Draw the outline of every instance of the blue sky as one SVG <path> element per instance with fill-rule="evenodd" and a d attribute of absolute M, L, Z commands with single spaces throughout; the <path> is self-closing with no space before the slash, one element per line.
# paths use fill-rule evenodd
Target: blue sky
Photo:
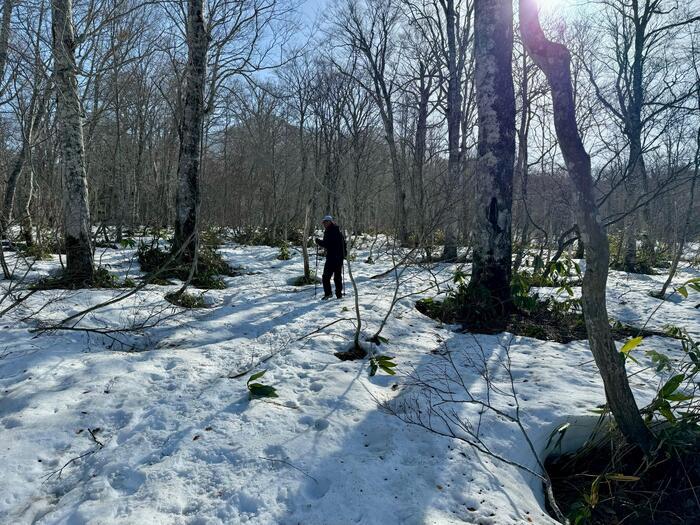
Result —
<path fill-rule="evenodd" d="M 319 12 L 328 4 L 328 0 L 301 0 L 303 3 L 300 10 L 302 14 L 312 20 L 316 17 Z"/>

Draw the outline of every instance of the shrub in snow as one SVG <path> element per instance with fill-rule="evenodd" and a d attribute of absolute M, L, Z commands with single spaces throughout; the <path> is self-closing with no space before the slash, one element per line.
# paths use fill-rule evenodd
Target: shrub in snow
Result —
<path fill-rule="evenodd" d="M 280 245 L 280 250 L 277 259 L 280 260 L 286 261 L 291 259 L 291 255 L 289 250 L 289 246 L 287 242 L 283 241 Z"/>
<path fill-rule="evenodd" d="M 137 255 L 142 271 L 149 273 L 158 273 L 157 277 L 165 282 L 172 278 L 187 281 L 190 275 L 191 263 L 175 260 L 172 253 L 160 247 L 157 240 L 149 244 L 141 243 L 138 248 Z M 197 259 L 197 270 L 191 281 L 192 286 L 203 289 L 225 289 L 226 285 L 220 276 L 235 276 L 240 274 L 225 262 L 214 246 L 200 244 Z"/>
<path fill-rule="evenodd" d="M 208 306 L 202 294 L 194 295 L 196 294 L 173 292 L 175 293 L 169 293 L 165 295 L 165 299 L 172 304 L 189 309 L 204 308 Z"/>

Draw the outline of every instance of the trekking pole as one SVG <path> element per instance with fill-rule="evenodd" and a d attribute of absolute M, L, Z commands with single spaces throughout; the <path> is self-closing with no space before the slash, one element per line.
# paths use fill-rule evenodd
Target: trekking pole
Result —
<path fill-rule="evenodd" d="M 347 247 L 345 235 L 344 236 L 341 231 L 342 246 L 343 256 L 341 267 L 341 277 L 342 289 L 343 291 L 342 296 L 346 296 L 345 289 L 346 291 L 345 285 L 344 274 L 345 262 L 348 256 L 347 251 Z"/>
<path fill-rule="evenodd" d="M 318 246 L 316 243 L 315 267 L 314 282 L 314 298 L 316 298 L 317 294 L 317 288 L 318 280 L 317 276 L 318 272 Z"/>

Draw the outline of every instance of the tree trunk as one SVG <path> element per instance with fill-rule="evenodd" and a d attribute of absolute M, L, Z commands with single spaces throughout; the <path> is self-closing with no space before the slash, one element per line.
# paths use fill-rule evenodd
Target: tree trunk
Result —
<path fill-rule="evenodd" d="M 582 239 L 580 230 L 576 224 L 576 229 L 577 241 L 576 248 L 575 252 L 573 256 L 574 259 L 583 259 L 585 256 L 585 246 Z"/>
<path fill-rule="evenodd" d="M 521 109 L 519 126 L 517 132 L 518 141 L 517 158 L 515 172 L 521 183 L 521 211 L 520 215 L 523 222 L 519 243 L 519 248 L 516 255 L 512 271 L 517 273 L 527 252 L 530 226 L 530 220 L 527 207 L 529 170 L 528 153 L 528 143 L 531 114 L 530 110 L 529 71 L 527 53 L 522 54 L 522 75 L 520 87 L 521 91 L 520 95 Z"/>
<path fill-rule="evenodd" d="M 475 18 L 474 25 L 475 83 L 479 126 L 477 172 L 480 188 L 476 213 L 471 287 L 483 287 L 489 291 L 497 312 L 504 314 L 511 308 L 511 292 L 510 288 L 512 255 L 511 227 L 512 219 L 512 190 L 515 154 L 515 102 L 512 72 L 513 28 L 513 10 L 510 0 L 477 0 L 475 4 Z"/>
<path fill-rule="evenodd" d="M 606 304 L 606 287 L 609 259 L 609 248 L 606 234 L 598 218 L 598 211 L 593 189 L 590 158 L 582 142 L 577 126 L 570 68 L 570 54 L 567 48 L 546 38 L 540 25 L 536 0 L 520 0 L 520 25 L 523 43 L 528 53 L 546 76 L 552 93 L 555 129 L 561 151 L 576 193 L 578 223 L 586 248 L 586 267 L 582 288 L 583 311 L 591 350 L 602 378 L 609 407 L 621 431 L 630 442 L 636 444 L 646 453 L 650 452 L 654 444 L 654 437 L 642 419 L 629 384 L 624 364 L 624 358 L 617 350 L 611 335 Z"/>
<path fill-rule="evenodd" d="M 31 149 L 34 145 L 37 123 L 43 118 L 43 114 L 46 106 L 44 96 L 38 94 L 39 86 L 36 84 L 27 113 L 27 119 L 22 135 L 22 143 L 20 151 L 11 171 L 6 184 L 3 205 L 2 213 L 0 217 L 0 231 L 5 230 L 12 221 L 17 184 L 31 155 Z M 28 189 L 31 193 L 31 181 Z M 35 82 L 39 82 L 39 78 L 35 78 Z"/>
<path fill-rule="evenodd" d="M 427 244 L 426 233 L 427 235 L 425 206 L 424 169 L 425 164 L 428 112 L 428 106 L 432 89 L 432 80 L 428 74 L 424 63 L 420 63 L 419 91 L 414 140 L 413 163 L 411 186 L 413 204 L 417 207 L 416 220 L 416 244 Z"/>
<path fill-rule="evenodd" d="M 199 208 L 201 200 L 200 174 L 202 139 L 202 128 L 204 113 L 204 93 L 208 39 L 205 27 L 203 9 L 203 0 L 188 0 L 187 29 L 188 62 L 187 64 L 183 106 L 180 125 L 180 142 L 178 162 L 178 179 L 176 201 L 175 235 L 172 248 L 174 252 L 182 250 L 182 258 L 187 261 L 194 261 L 198 243 L 197 234 Z"/>
<path fill-rule="evenodd" d="M 63 185 L 64 236 L 66 255 L 66 280 L 78 285 L 89 285 L 93 278 L 93 255 L 91 243 L 91 229 L 82 122 L 82 109 L 79 97 L 76 73 L 75 50 L 76 44 L 72 16 L 72 0 L 52 0 L 52 15 L 54 74 L 57 102 L 57 111 L 58 134 L 60 138 L 61 166 Z"/>
<path fill-rule="evenodd" d="M 310 223 L 309 218 L 311 207 L 311 201 L 309 200 L 306 205 L 305 210 L 305 214 L 303 230 L 302 246 L 303 262 L 303 272 L 304 280 L 308 283 L 312 280 L 311 274 L 308 247 L 308 241 L 310 233 Z M 314 274 L 313 279 L 315 280 L 317 276 Z"/>
<path fill-rule="evenodd" d="M 458 67 L 456 25 L 456 18 L 454 0 L 447 0 L 444 7 L 446 20 L 448 72 L 447 109 L 448 145 L 448 177 L 445 224 L 445 244 L 442 259 L 448 261 L 453 261 L 457 259 L 457 223 L 458 219 L 456 203 L 453 197 L 459 185 L 461 161 L 460 137 L 461 123 L 461 108 L 462 104 L 461 95 L 460 72 Z"/>
<path fill-rule="evenodd" d="M 3 10 L 2 21 L 0 27 L 0 78 L 4 78 L 4 74 L 7 61 L 7 53 L 9 38 L 11 18 L 12 18 L 12 12 L 15 2 L 14 0 L 3 0 Z"/>
<path fill-rule="evenodd" d="M 676 273 L 684 248 L 693 214 L 694 198 L 697 180 L 700 173 L 700 128 L 698 128 L 696 135 L 696 146 L 695 163 L 689 196 L 689 200 L 682 228 L 678 240 L 677 250 L 674 255 L 667 279 L 658 295 L 662 299 L 664 299 L 667 291 Z M 698 101 L 700 103 L 700 97 Z"/>
<path fill-rule="evenodd" d="M 622 268 L 624 271 L 631 272 L 636 272 L 638 267 L 637 262 L 637 249 L 636 245 L 637 229 L 636 211 L 634 211 L 625 218 L 624 223 L 623 237 L 621 241 L 624 243 L 624 249 Z M 628 202 L 633 202 L 635 193 L 628 192 Z"/>
<path fill-rule="evenodd" d="M 7 60 L 7 50 L 9 38 L 11 15 L 14 2 L 11 0 L 4 0 L 3 5 L 3 13 L 2 22 L 0 28 L 0 79 L 4 78 L 4 73 Z M 3 248 L 1 241 L 5 235 L 6 226 L 2 220 L 2 215 L 0 215 L 0 266 L 2 270 L 4 278 L 10 278 L 10 272 L 5 260 Z"/>
<path fill-rule="evenodd" d="M 303 271 L 305 279 L 307 283 L 311 281 L 311 275 L 308 246 L 311 225 L 310 218 L 314 205 L 316 192 L 312 191 L 311 196 L 307 199 L 305 207 L 304 222 L 302 238 Z M 302 101 L 300 105 L 301 109 L 300 114 L 300 121 L 298 129 L 298 146 L 300 149 L 301 157 L 300 174 L 302 187 L 305 187 L 307 179 L 308 161 L 308 156 L 304 139 L 305 129 L 305 115 L 304 102 Z M 314 274 L 313 278 L 314 280 L 318 277 Z M 314 190 L 316 182 L 314 178 Z"/>
<path fill-rule="evenodd" d="M 28 163 L 27 186 L 27 193 L 24 205 L 24 212 L 21 217 L 20 222 L 22 237 L 27 247 L 34 246 L 33 225 L 31 207 L 34 191 L 34 169 L 31 158 Z"/>
<path fill-rule="evenodd" d="M 393 126 L 393 122 L 384 118 L 385 134 L 389 149 L 392 168 L 392 172 L 395 189 L 395 224 L 399 241 L 405 245 L 408 241 L 408 230 L 406 204 L 406 193 L 404 187 L 402 170 L 396 144 Z"/>
<path fill-rule="evenodd" d="M 2 213 L 0 217 L 0 231 L 5 232 L 9 228 L 12 223 L 12 218 L 17 185 L 25 163 L 27 152 L 27 144 L 26 139 L 24 139 L 20 150 L 14 162 L 6 182 Z"/>

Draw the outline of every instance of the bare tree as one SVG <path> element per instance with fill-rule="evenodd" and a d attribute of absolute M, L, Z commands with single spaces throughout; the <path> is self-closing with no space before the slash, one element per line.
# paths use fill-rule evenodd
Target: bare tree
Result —
<path fill-rule="evenodd" d="M 39 124 L 47 112 L 48 100 L 50 94 L 46 79 L 46 73 L 41 54 L 42 27 L 45 13 L 45 7 L 43 1 L 39 6 L 36 30 L 35 34 L 31 35 L 33 51 L 32 62 L 26 74 L 26 82 L 31 85 L 28 103 L 18 93 L 17 108 L 18 119 L 21 123 L 22 138 L 20 149 L 13 164 L 6 183 L 2 212 L 0 216 L 0 231 L 4 231 L 12 221 L 18 182 L 23 172 L 28 170 L 27 193 L 23 215 L 19 222 L 24 225 L 23 232 L 28 244 L 32 244 L 31 231 L 31 223 L 29 205 L 31 201 L 33 181 L 33 164 L 31 160 L 31 151 L 35 144 Z"/>
<path fill-rule="evenodd" d="M 291 63 L 280 73 L 288 91 L 286 95 L 288 105 L 291 107 L 297 122 L 297 137 L 300 156 L 299 161 L 299 173 L 302 188 L 306 186 L 309 175 L 309 154 L 306 135 L 307 120 L 310 116 L 312 100 L 314 95 L 312 78 L 314 73 L 306 55 Z M 310 215 L 315 208 L 316 191 L 311 191 L 304 200 L 304 221 L 302 238 L 303 277 L 306 282 L 312 282 L 311 269 L 309 259 L 308 242 L 311 228 Z M 298 207 L 304 194 L 299 191 Z M 317 279 L 314 274 L 313 279 Z"/>
<path fill-rule="evenodd" d="M 684 8 L 679 2 L 671 0 L 606 0 L 601 3 L 605 10 L 605 26 L 612 43 L 613 60 L 606 61 L 606 69 L 610 69 L 610 94 L 599 88 L 592 72 L 590 77 L 596 87 L 597 94 L 604 106 L 616 120 L 628 144 L 628 156 L 625 172 L 628 208 L 634 208 L 636 202 L 650 192 L 645 155 L 658 137 L 655 127 L 664 113 L 677 108 L 692 94 L 683 79 L 688 72 L 679 69 L 671 55 L 674 41 L 682 27 L 700 20 L 698 13 L 694 13 L 690 3 Z M 645 203 L 641 208 L 641 218 L 638 212 L 629 213 L 625 219 L 624 270 L 637 271 L 637 244 L 640 217 L 644 228 L 643 249 L 650 260 L 646 262 L 653 265 L 655 249 L 650 226 L 653 221 L 649 204 Z"/>
<path fill-rule="evenodd" d="M 339 11 L 336 25 L 342 42 L 352 53 L 356 54 L 366 73 L 367 80 L 358 75 L 352 75 L 355 81 L 359 82 L 370 96 L 374 99 L 379 111 L 390 156 L 395 195 L 394 199 L 397 230 L 397 234 L 402 243 L 408 242 L 408 229 L 403 161 L 400 157 L 395 128 L 395 93 L 397 89 L 396 74 L 396 33 L 401 13 L 396 1 L 367 0 L 366 5 L 361 5 L 358 0 L 347 0 Z M 347 74 L 356 71 L 355 67 L 348 68 L 337 63 L 341 70 Z"/>
<path fill-rule="evenodd" d="M 583 312 L 591 350 L 602 377 L 610 410 L 623 434 L 646 453 L 650 452 L 654 443 L 654 437 L 643 421 L 630 388 L 624 364 L 624 358 L 617 350 L 611 335 L 605 297 L 609 258 L 609 252 L 607 236 L 598 218 L 598 211 L 593 191 L 593 180 L 591 174 L 591 160 L 582 142 L 577 123 L 570 70 L 570 53 L 565 46 L 547 39 L 540 25 L 536 0 L 519 0 L 520 30 L 524 46 L 533 60 L 546 76 L 551 90 L 554 110 L 554 123 L 561 151 L 577 194 L 577 221 L 586 246 L 586 268 L 583 280 L 582 291 Z"/>
<path fill-rule="evenodd" d="M 696 133 L 696 139 L 693 172 L 688 199 L 688 205 L 686 209 L 678 237 L 676 249 L 669 270 L 669 274 L 660 291 L 657 296 L 664 299 L 667 291 L 676 273 L 677 269 L 685 248 L 693 216 L 693 209 L 695 202 L 695 194 L 697 182 L 700 175 L 700 126 L 698 126 Z M 691 49 L 692 63 L 696 79 L 695 98 L 697 114 L 700 114 L 700 61 L 696 47 L 698 43 L 691 38 Z"/>

